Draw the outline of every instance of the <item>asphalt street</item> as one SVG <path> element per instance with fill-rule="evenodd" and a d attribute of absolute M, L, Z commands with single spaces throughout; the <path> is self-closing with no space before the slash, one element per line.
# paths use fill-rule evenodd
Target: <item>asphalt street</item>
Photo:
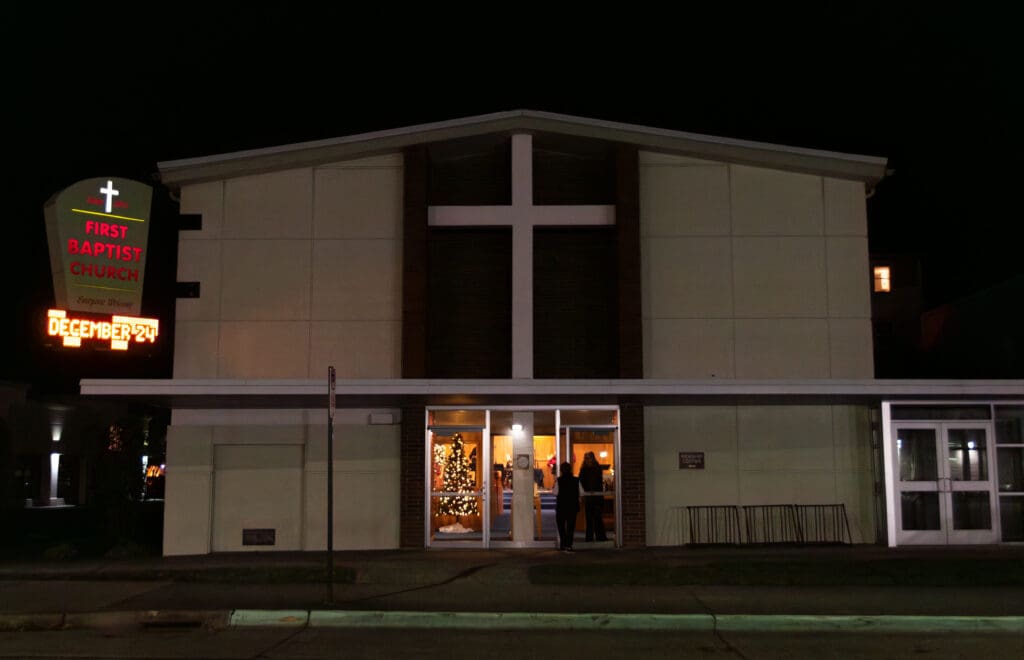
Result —
<path fill-rule="evenodd" d="M 169 629 L 95 630 L 44 632 L 0 633 L 0 658 L 120 658 L 157 659 L 201 658 L 218 659 L 282 658 L 322 658 L 375 659 L 403 657 L 430 660 L 578 657 L 593 658 L 794 660 L 800 658 L 920 660 L 964 658 L 1011 658 L 1024 656 L 1024 637 L 1014 634 L 928 634 L 800 633 L 796 634 L 590 631 L 584 632 L 544 631 L 460 630 L 440 629 L 400 631 L 372 629 L 258 628 L 231 628 L 219 631 Z"/>

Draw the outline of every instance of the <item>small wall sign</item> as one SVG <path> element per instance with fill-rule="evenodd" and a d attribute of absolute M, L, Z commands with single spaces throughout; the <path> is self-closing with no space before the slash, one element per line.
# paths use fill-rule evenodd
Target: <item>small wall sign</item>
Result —
<path fill-rule="evenodd" d="M 276 545 L 276 529 L 272 528 L 268 529 L 258 528 L 248 528 L 242 530 L 243 536 L 242 546 L 257 545 Z"/>
<path fill-rule="evenodd" d="M 693 470 L 697 469 L 701 470 L 705 469 L 705 452 L 679 452 L 679 469 Z"/>

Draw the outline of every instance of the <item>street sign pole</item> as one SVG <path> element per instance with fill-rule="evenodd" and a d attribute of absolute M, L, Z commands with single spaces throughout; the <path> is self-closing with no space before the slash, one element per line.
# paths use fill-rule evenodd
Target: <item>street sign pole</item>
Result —
<path fill-rule="evenodd" d="M 333 544 L 333 456 L 334 422 L 336 403 L 335 391 L 336 387 L 336 374 L 334 366 L 329 366 L 328 372 L 329 380 L 329 397 L 327 447 L 327 528 L 326 532 L 327 546 L 327 605 L 333 605 L 334 597 L 334 567 Z"/>

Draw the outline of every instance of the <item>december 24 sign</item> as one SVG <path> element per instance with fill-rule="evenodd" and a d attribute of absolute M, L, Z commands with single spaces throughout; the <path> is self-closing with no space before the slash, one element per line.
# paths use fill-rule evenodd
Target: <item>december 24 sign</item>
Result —
<path fill-rule="evenodd" d="M 57 309 L 48 312 L 47 335 L 62 338 L 64 346 L 81 346 L 82 339 L 109 342 L 112 350 L 126 350 L 132 342 L 155 342 L 159 325 L 157 320 L 138 317 L 141 307 L 152 194 L 152 187 L 133 181 L 108 177 L 80 181 L 56 194 L 44 206 Z M 101 315 L 106 318 L 70 317 L 65 310 Z"/>

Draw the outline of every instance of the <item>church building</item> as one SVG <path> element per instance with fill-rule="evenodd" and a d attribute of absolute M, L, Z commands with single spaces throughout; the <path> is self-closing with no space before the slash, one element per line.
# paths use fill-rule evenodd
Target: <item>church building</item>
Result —
<path fill-rule="evenodd" d="M 591 547 L 629 547 L 707 543 L 995 543 L 1024 541 L 1024 384 L 1020 381 L 890 381 L 874 379 L 866 200 L 885 173 L 885 158 L 738 140 L 532 111 L 512 111 L 332 139 L 159 163 L 160 175 L 193 222 L 180 232 L 172 380 L 83 380 L 81 394 L 144 400 L 173 409 L 167 444 L 164 555 L 186 555 L 225 551 L 326 549 L 327 471 L 332 469 L 335 549 L 555 547 L 553 509 L 556 466 L 568 461 L 575 475 L 591 453 L 601 469 L 585 496 L 606 534 Z M 327 465 L 328 367 L 336 369 L 333 464 Z M 580 511 L 577 548 L 587 547 L 588 522 Z"/>

